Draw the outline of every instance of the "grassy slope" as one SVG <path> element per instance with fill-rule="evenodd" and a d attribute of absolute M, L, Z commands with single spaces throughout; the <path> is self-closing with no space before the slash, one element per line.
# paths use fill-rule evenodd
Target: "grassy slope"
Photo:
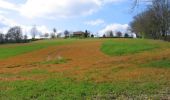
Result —
<path fill-rule="evenodd" d="M 43 40 L 45 41 L 41 41 L 25 44 L 16 44 L 18 45 L 14 44 L 12 46 L 12 44 L 5 47 L 4 45 L 0 46 L 0 59 L 3 59 L 11 57 L 22 54 L 30 52 L 41 49 L 46 48 L 50 46 L 55 46 L 69 43 L 75 41 L 73 40 Z"/>
<path fill-rule="evenodd" d="M 0 99 L 5 100 L 24 100 L 51 100 L 68 100 L 93 99 L 109 99 L 107 100 L 113 99 L 117 97 L 121 98 L 120 94 L 125 95 L 132 96 L 142 94 L 146 94 L 144 93 L 150 94 L 154 93 L 155 89 L 159 86 L 155 83 L 150 82 L 146 82 L 142 84 L 138 84 L 126 82 L 114 83 L 95 83 L 83 81 L 79 82 L 75 82 L 74 80 L 65 78 L 57 78 L 55 79 L 49 79 L 44 81 L 38 82 L 40 81 L 25 81 L 5 82 L 0 82 L 0 87 L 4 87 L 0 89 Z"/>
<path fill-rule="evenodd" d="M 159 91 L 161 87 L 161 85 L 168 84 L 170 84 L 166 82 L 169 80 L 164 80 L 164 78 L 158 81 L 156 81 L 148 79 L 148 80 L 143 77 L 142 76 L 142 80 L 130 80 L 113 82 L 96 83 L 94 82 L 90 79 L 79 81 L 75 81 L 74 78 L 67 78 L 61 74 L 64 74 L 62 73 L 50 73 L 46 70 L 39 70 L 35 69 L 30 72 L 25 71 L 17 74 L 0 74 L 0 77 L 8 77 L 19 76 L 21 75 L 26 77 L 30 77 L 36 75 L 42 75 L 49 76 L 49 79 L 40 81 L 17 81 L 5 82 L 1 81 L 0 84 L 0 99 L 5 100 L 12 100 L 10 99 L 16 100 L 21 99 L 44 100 L 51 99 L 49 100 L 64 99 L 68 99 L 72 100 L 79 99 L 93 99 L 91 98 L 98 99 L 113 99 L 119 97 L 120 99 L 124 99 L 128 97 L 132 97 L 140 99 L 145 99 L 146 95 L 149 95 L 156 94 L 158 89 Z M 147 40 L 110 40 L 105 42 L 101 49 L 102 49 L 103 52 L 112 56 L 117 55 L 115 56 L 124 55 L 128 55 L 145 51 L 148 52 L 152 52 L 153 49 L 160 48 L 162 44 L 163 43 L 158 43 L 153 41 Z M 122 68 L 120 69 L 112 70 L 112 73 L 109 73 L 109 76 L 113 76 L 125 69 L 126 72 L 126 70 L 130 72 L 131 70 L 134 71 L 133 69 L 129 70 L 129 69 Z M 102 71 L 95 69 L 98 71 L 92 71 L 92 73 L 97 75 L 96 77 L 102 75 L 106 74 L 101 72 L 106 70 L 108 69 L 102 69 Z M 163 64 L 159 63 L 159 67 Z M 95 74 L 99 72 L 99 73 L 101 75 Z M 144 95 L 140 97 L 139 95 Z M 161 96 L 157 95 L 159 99 L 159 97 Z M 118 43 L 119 45 L 115 44 Z M 165 64 L 165 62 L 162 63 Z M 69 72 L 66 73 L 69 74 Z M 110 69 L 109 72 L 111 71 Z"/>
<path fill-rule="evenodd" d="M 129 55 L 145 52 L 151 52 L 156 49 L 169 48 L 170 48 L 170 44 L 165 42 L 160 41 L 146 40 L 127 40 L 129 39 L 125 40 L 124 39 L 122 40 L 109 40 L 104 43 L 103 44 L 101 48 L 101 51 L 110 56 L 120 56 Z M 142 66 L 150 67 L 161 68 L 170 68 L 170 58 L 165 58 L 157 60 L 156 60 L 149 62 L 145 64 L 142 64 Z"/>
<path fill-rule="evenodd" d="M 149 51 L 159 47 L 160 46 L 156 44 L 151 42 L 152 41 L 146 40 L 120 40 L 122 41 L 118 40 L 110 40 L 106 42 L 102 45 L 101 50 L 105 53 L 112 56 L 118 56 L 132 54 L 141 52 L 145 51 Z"/>

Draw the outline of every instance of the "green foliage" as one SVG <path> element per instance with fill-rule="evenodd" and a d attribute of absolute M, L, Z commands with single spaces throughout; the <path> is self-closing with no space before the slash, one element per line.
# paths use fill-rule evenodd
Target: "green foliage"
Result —
<path fill-rule="evenodd" d="M 14 45 L 10 45 L 9 47 L 0 47 L 0 59 L 3 59 L 15 56 L 26 53 L 31 52 L 37 50 L 38 50 L 52 46 L 55 46 L 69 43 L 75 41 L 71 39 L 67 39 L 69 40 L 47 40 L 35 42 L 23 45 L 19 45 L 18 43 L 15 47 L 15 43 Z"/>
<path fill-rule="evenodd" d="M 145 51 L 148 51 L 158 48 L 159 46 L 146 40 L 127 40 L 129 39 L 120 41 L 115 40 L 111 40 L 107 41 L 102 45 L 101 50 L 103 52 L 107 54 L 107 55 L 114 56 L 119 56 L 124 55 L 137 53 Z"/>

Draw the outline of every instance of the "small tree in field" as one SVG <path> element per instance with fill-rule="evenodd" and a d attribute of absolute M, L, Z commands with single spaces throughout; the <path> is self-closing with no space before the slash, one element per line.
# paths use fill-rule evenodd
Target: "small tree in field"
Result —
<path fill-rule="evenodd" d="M 65 38 L 69 37 L 69 33 L 70 34 L 68 30 L 65 30 L 64 32 Z"/>
<path fill-rule="evenodd" d="M 52 32 L 50 35 L 51 39 L 54 39 L 55 38 L 55 34 Z"/>
<path fill-rule="evenodd" d="M 57 31 L 55 27 L 53 30 L 54 36 L 55 39 Z"/>
<path fill-rule="evenodd" d="M 120 31 L 116 33 L 117 35 L 117 37 L 121 37 L 122 35 L 122 33 Z"/>
<path fill-rule="evenodd" d="M 23 38 L 24 42 L 28 42 L 28 36 L 25 34 Z"/>
<path fill-rule="evenodd" d="M 35 25 L 34 25 L 31 30 L 32 39 L 34 40 L 36 36 L 38 33 L 38 31 Z"/>
<path fill-rule="evenodd" d="M 125 33 L 124 37 L 127 38 L 129 37 L 129 34 L 127 33 Z"/>
<path fill-rule="evenodd" d="M 48 32 L 47 34 L 46 32 L 44 35 L 45 38 L 48 38 L 49 36 Z"/>
<path fill-rule="evenodd" d="M 86 38 L 90 36 L 90 32 L 87 30 L 85 30 L 84 37 Z"/>

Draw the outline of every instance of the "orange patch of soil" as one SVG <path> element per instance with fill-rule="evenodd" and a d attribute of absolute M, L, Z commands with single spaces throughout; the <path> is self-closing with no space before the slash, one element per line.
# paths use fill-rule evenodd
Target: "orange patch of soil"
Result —
<path fill-rule="evenodd" d="M 168 52 L 169 49 L 166 50 L 162 52 L 155 54 L 153 54 L 146 52 L 133 55 L 122 56 L 118 57 L 111 57 L 106 55 L 100 51 L 100 47 L 104 40 L 96 40 L 92 41 L 79 41 L 75 43 L 58 46 L 49 47 L 44 49 L 25 54 L 10 58 L 3 60 L 0 61 L 0 74 L 7 73 L 11 73 L 16 74 L 23 71 L 28 70 L 28 71 L 36 68 L 37 69 L 43 69 L 47 70 L 52 73 L 64 73 L 64 76 L 67 77 L 75 78 L 77 80 L 84 80 L 88 79 L 96 82 L 111 81 L 115 81 L 137 79 L 141 80 L 144 76 L 148 75 L 151 77 L 155 78 L 154 75 L 157 76 L 158 79 L 162 77 L 158 75 L 163 75 L 164 77 L 165 78 L 170 79 L 170 76 L 167 74 L 170 74 L 170 71 L 165 69 L 144 68 L 140 68 L 139 69 L 138 64 L 154 59 L 159 59 L 168 56 L 170 56 L 170 52 Z M 19 76 L 21 77 L 16 77 L 0 78 L 0 80 L 8 81 L 9 80 L 28 80 L 32 79 L 34 80 L 48 78 L 48 75 L 34 75 L 30 77 Z M 39 64 L 36 62 L 42 62 L 58 58 L 60 57 L 64 57 L 62 58 L 70 59 L 67 63 L 61 64 Z"/>

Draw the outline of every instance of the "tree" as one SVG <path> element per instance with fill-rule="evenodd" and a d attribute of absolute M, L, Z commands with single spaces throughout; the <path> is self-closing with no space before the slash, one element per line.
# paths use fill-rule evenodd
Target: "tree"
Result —
<path fill-rule="evenodd" d="M 170 0 L 149 0 L 150 4 L 146 11 L 143 12 L 136 16 L 136 17 L 132 23 L 131 22 L 131 26 L 134 32 L 139 32 L 144 34 L 147 38 L 150 37 L 148 38 L 158 39 L 162 39 L 166 40 L 168 35 L 170 24 Z M 140 4 L 140 3 L 139 0 L 135 0 L 136 4 Z M 140 1 L 144 1 L 145 0 L 140 0 Z"/>
<path fill-rule="evenodd" d="M 114 37 L 112 29 L 110 32 L 109 30 L 109 37 Z"/>
<path fill-rule="evenodd" d="M 129 37 L 129 34 L 127 33 L 125 33 L 124 37 L 127 38 Z"/>
<path fill-rule="evenodd" d="M 18 43 L 22 41 L 22 36 L 23 38 L 22 31 L 21 27 L 17 26 L 13 26 L 15 27 L 10 28 L 7 33 L 6 35 L 6 39 L 9 41 L 13 42 L 17 42 Z"/>
<path fill-rule="evenodd" d="M 5 41 L 5 35 L 4 34 L 0 32 L 0 44 L 4 43 Z"/>
<path fill-rule="evenodd" d="M 57 38 L 60 38 L 62 34 L 63 33 L 58 33 L 57 36 Z"/>
<path fill-rule="evenodd" d="M 87 30 L 85 30 L 84 37 L 86 38 L 90 36 L 90 32 Z"/>
<path fill-rule="evenodd" d="M 103 34 L 103 38 L 106 38 L 106 36 L 107 35 Z"/>
<path fill-rule="evenodd" d="M 55 34 L 53 33 L 52 32 L 50 36 L 52 40 L 53 39 L 55 38 Z"/>
<path fill-rule="evenodd" d="M 91 34 L 91 38 L 94 38 L 94 36 L 95 35 Z"/>
<path fill-rule="evenodd" d="M 23 38 L 24 42 L 26 43 L 28 40 L 28 36 L 25 34 Z"/>
<path fill-rule="evenodd" d="M 38 33 L 38 29 L 37 31 L 36 25 L 34 25 L 31 30 L 31 34 L 33 41 Z"/>
<path fill-rule="evenodd" d="M 70 34 L 68 30 L 65 30 L 64 32 L 65 38 L 69 37 L 69 33 Z"/>
<path fill-rule="evenodd" d="M 57 31 L 55 27 L 53 30 L 55 37 L 57 32 Z"/>
<path fill-rule="evenodd" d="M 122 33 L 120 31 L 116 33 L 117 35 L 117 37 L 121 37 L 122 35 Z"/>
<path fill-rule="evenodd" d="M 47 34 L 46 32 L 44 35 L 45 38 L 48 38 L 49 36 L 48 32 Z"/>

